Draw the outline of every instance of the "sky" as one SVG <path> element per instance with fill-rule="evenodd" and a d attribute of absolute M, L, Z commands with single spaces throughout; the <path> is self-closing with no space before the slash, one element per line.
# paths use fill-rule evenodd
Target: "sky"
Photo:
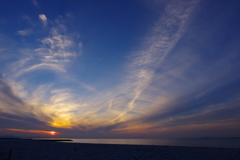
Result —
<path fill-rule="evenodd" d="M 240 135 L 240 29 L 240 2 L 236 0 L 187 0 L 100 0 L 52 0 L 48 1 L 32 0 L 1 0 L 0 5 L 0 136 L 29 137 L 99 138 L 184 138 L 207 137 L 236 137 Z"/>

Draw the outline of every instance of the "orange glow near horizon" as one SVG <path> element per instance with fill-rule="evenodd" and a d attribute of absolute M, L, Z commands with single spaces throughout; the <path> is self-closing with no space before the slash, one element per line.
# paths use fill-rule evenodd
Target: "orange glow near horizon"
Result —
<path fill-rule="evenodd" d="M 30 130 L 16 129 L 8 129 L 6 130 L 21 132 L 33 133 L 42 134 L 46 134 L 54 136 L 60 134 L 59 132 L 51 131 L 36 130 Z"/>

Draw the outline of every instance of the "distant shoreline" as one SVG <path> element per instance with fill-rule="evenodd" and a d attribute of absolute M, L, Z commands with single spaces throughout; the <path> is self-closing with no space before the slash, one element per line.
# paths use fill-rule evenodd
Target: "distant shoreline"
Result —
<path fill-rule="evenodd" d="M 29 140 L 44 141 L 72 141 L 72 139 L 62 138 L 0 138 L 1 139 L 7 139 L 11 140 L 12 139 L 25 140 Z"/>
<path fill-rule="evenodd" d="M 240 137 L 201 137 L 199 138 L 177 138 L 180 139 L 240 139 Z"/>
<path fill-rule="evenodd" d="M 0 139 L 13 140 L 23 140 L 44 141 L 52 141 L 70 143 L 79 143 L 100 144 L 112 144 L 133 145 L 146 145 L 167 146 L 172 146 L 193 147 L 202 147 L 221 148 L 236 148 L 240 149 L 240 138 L 238 137 L 232 137 L 222 138 L 216 137 L 218 138 L 212 137 L 194 138 L 164 139 L 84 139 L 72 138 L 74 139 L 68 138 L 19 138 L 13 137 L 15 138 L 0 138 Z"/>

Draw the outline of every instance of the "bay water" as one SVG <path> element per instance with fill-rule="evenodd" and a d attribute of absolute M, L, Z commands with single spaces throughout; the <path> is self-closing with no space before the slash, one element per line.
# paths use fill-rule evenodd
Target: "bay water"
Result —
<path fill-rule="evenodd" d="M 71 138 L 72 141 L 65 141 L 63 142 L 70 143 L 82 143 L 101 144 L 117 144 L 136 145 L 151 145 L 170 146 L 177 146 L 196 147 L 208 147 L 227 148 L 240 148 L 240 138 L 206 138 L 186 139 L 73 139 Z"/>

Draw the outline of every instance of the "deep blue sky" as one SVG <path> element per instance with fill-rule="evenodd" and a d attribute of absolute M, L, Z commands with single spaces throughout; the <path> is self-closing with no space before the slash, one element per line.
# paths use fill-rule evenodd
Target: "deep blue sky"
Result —
<path fill-rule="evenodd" d="M 240 2 L 236 0 L 225 1 L 221 0 L 193 0 L 189 1 L 173 0 L 166 1 L 162 0 L 132 0 L 128 1 L 118 0 L 113 0 L 100 1 L 96 0 L 66 1 L 53 0 L 49 1 L 32 0 L 20 1 L 0 1 L 0 136 L 8 135 L 40 137 L 49 134 L 53 131 L 58 132 L 60 137 L 97 138 L 103 137 L 108 138 L 168 138 L 191 137 L 235 137 L 240 135 L 240 71 L 240 48 Z"/>

